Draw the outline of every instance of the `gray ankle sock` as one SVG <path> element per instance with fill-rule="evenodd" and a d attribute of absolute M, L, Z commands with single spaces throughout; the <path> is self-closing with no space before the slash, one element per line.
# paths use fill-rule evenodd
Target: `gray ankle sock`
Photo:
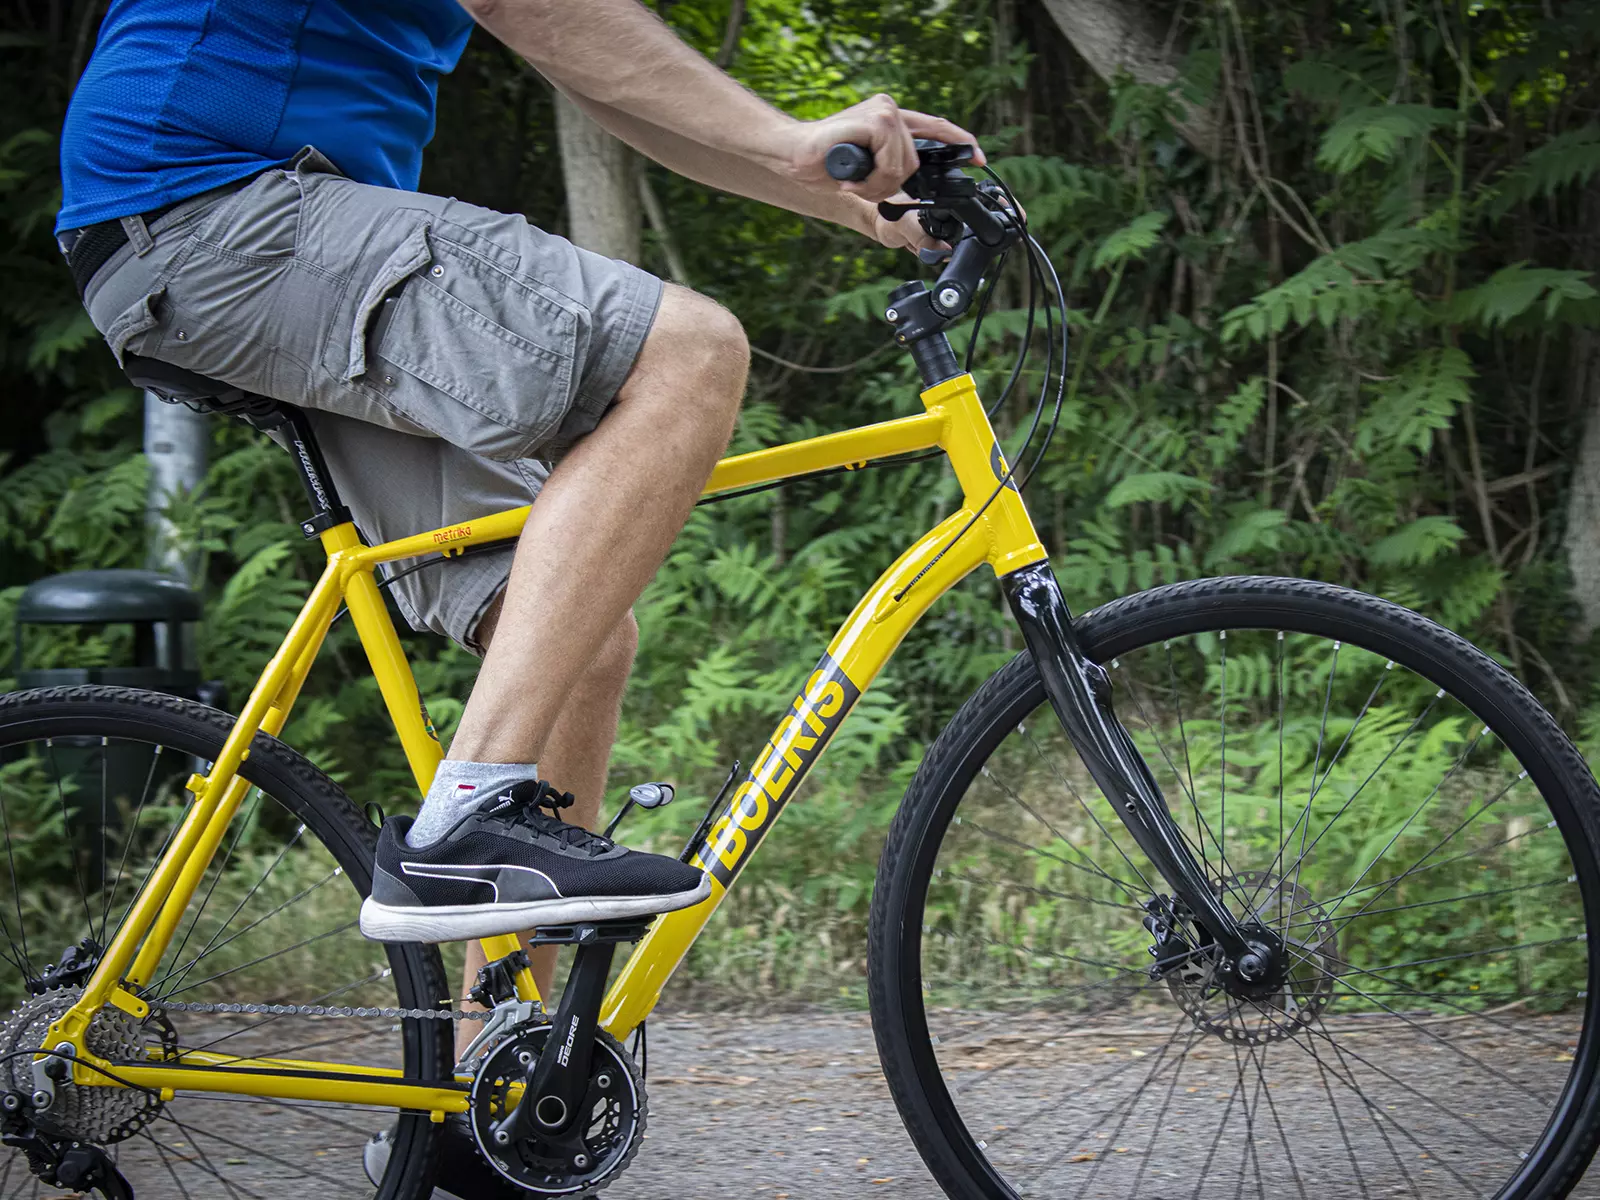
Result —
<path fill-rule="evenodd" d="M 407 844 L 416 847 L 431 843 L 449 831 L 461 818 L 488 798 L 516 783 L 537 779 L 537 764 L 482 763 L 447 759 L 441 763 L 418 815 L 406 837 Z"/>

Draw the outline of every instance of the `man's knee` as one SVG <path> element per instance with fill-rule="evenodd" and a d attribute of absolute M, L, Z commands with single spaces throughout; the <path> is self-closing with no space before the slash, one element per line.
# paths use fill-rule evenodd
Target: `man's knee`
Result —
<path fill-rule="evenodd" d="M 748 340 L 739 319 L 721 305 L 688 289 L 667 283 L 656 317 L 626 388 L 662 382 L 679 385 L 673 390 L 720 409 L 735 411 L 743 394 L 750 355 Z"/>

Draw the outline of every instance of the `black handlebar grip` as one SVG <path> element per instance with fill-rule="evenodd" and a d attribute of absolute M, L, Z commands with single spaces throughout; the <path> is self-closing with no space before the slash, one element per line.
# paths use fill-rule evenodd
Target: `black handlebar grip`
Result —
<path fill-rule="evenodd" d="M 875 169 L 874 153 L 868 148 L 852 143 L 839 143 L 830 148 L 825 158 L 825 166 L 828 174 L 834 179 L 842 182 L 863 180 L 869 177 Z"/>

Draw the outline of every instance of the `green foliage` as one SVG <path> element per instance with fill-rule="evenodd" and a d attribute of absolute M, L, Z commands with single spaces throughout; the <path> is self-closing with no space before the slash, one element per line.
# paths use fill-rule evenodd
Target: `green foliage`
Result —
<path fill-rule="evenodd" d="M 750 88 L 806 118 L 881 91 L 976 129 L 1066 285 L 1072 351 L 1059 431 L 1025 495 L 1075 607 L 1132 590 L 1224 570 L 1326 578 L 1404 599 L 1490 648 L 1578 723 L 1591 701 L 1593 654 L 1577 648 L 1561 549 L 1568 468 L 1590 402 L 1578 387 L 1600 314 L 1592 194 L 1600 168 L 1600 25 L 1569 4 L 1404 10 L 1404 38 L 1386 9 L 1340 0 L 1317 11 L 1275 0 L 1191 6 L 1175 30 L 1186 68 L 1172 88 L 1097 79 L 1037 5 L 786 2 L 746 7 L 729 68 Z M 684 802 L 634 824 L 631 837 L 676 850 L 736 757 L 749 761 L 836 626 L 887 563 L 960 500 L 947 468 L 934 462 L 801 484 L 700 510 L 637 608 L 644 638 L 614 760 L 611 801 L 641 776 L 677 779 Z M 86 323 L 49 231 L 59 202 L 55 132 L 99 8 L 71 0 L 0 41 L 0 193 L 8 287 L 0 295 L 0 474 L 0 639 L 21 585 L 54 570 L 141 564 L 145 554 L 140 404 Z M 932 611 L 864 701 L 690 963 L 690 976 L 811 991 L 859 979 L 866 900 L 881 832 L 914 763 L 963 697 L 1019 647 L 991 579 L 976 576 Z M 885 353 L 884 295 L 918 266 L 820 223 L 650 171 L 668 228 L 646 230 L 646 266 L 662 274 L 670 235 L 695 286 L 734 310 L 759 348 L 804 367 L 865 362 L 847 373 L 806 374 L 758 357 L 734 448 L 740 451 L 918 411 L 914 376 L 901 354 Z M 295 525 L 302 506 L 287 456 L 245 429 L 217 420 L 205 486 L 168 506 L 208 594 L 202 665 L 239 702 L 321 566 Z M 481 33 L 442 95 L 423 187 L 563 227 L 565 211 L 548 89 Z M 410 806 L 414 791 L 348 623 L 339 624 L 306 687 L 285 737 L 345 780 L 358 800 Z M 1013 255 L 971 361 L 986 396 L 998 397 L 1023 327 L 1029 281 Z M 466 651 L 405 635 L 435 725 L 448 740 L 477 666 Z M 728 0 L 680 0 L 657 9 L 697 49 L 716 54 L 728 32 Z M 994 421 L 1013 461 L 1044 377 L 1039 348 Z M 1182 140 L 1179 102 L 1217 104 L 1225 145 L 1209 159 Z M 109 662 L 125 649 L 112 635 L 96 633 L 39 652 Z"/>

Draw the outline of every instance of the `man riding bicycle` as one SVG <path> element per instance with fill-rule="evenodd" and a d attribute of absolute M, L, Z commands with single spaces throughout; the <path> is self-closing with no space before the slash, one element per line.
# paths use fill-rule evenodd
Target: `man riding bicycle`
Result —
<path fill-rule="evenodd" d="M 56 231 L 90 316 L 119 360 L 153 359 L 306 409 L 346 500 L 368 539 L 387 540 L 537 500 L 518 546 L 398 580 L 392 590 L 408 620 L 484 655 L 482 668 L 450 748 L 417 817 L 386 823 L 361 928 L 374 939 L 452 941 L 523 930 L 542 924 L 654 914 L 695 904 L 709 893 L 700 871 L 671 858 L 623 849 L 592 833 L 638 632 L 630 607 L 663 559 L 729 438 L 744 386 L 749 351 L 737 319 L 714 301 L 573 245 L 516 217 L 417 192 L 422 148 L 433 134 L 437 80 L 456 65 L 475 21 L 530 62 L 598 124 L 665 166 L 702 182 L 852 228 L 892 248 L 931 245 L 913 215 L 887 222 L 875 206 L 917 168 L 913 136 L 971 143 L 963 129 L 877 96 L 820 121 L 799 122 L 766 105 L 692 50 L 634 0 L 116 0 L 72 101 L 62 137 L 63 204 Z M 825 172 L 824 155 L 839 141 L 870 147 L 878 165 L 864 183 L 839 185 Z M 539 986 L 548 995 L 553 955 L 534 956 Z"/>

